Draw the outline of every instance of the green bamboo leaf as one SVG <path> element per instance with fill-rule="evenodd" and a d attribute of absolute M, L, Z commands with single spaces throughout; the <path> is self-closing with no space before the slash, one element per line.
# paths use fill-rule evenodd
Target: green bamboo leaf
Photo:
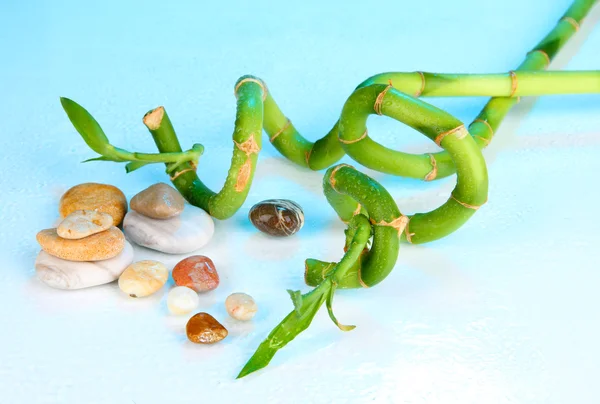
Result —
<path fill-rule="evenodd" d="M 115 161 L 115 160 L 109 157 L 103 156 L 101 156 L 99 157 L 87 159 L 81 162 L 83 163 L 97 161 Z"/>
<path fill-rule="evenodd" d="M 103 155 L 107 154 L 106 146 L 109 145 L 109 141 L 97 121 L 92 117 L 90 113 L 77 103 L 65 97 L 60 98 L 61 103 L 71 122 L 89 147 L 96 152 Z"/>
<path fill-rule="evenodd" d="M 300 315 L 300 311 L 302 307 L 302 295 L 300 291 L 293 291 L 289 289 L 287 291 L 289 294 L 294 305 L 294 308 L 296 312 Z"/>
<path fill-rule="evenodd" d="M 128 173 L 132 172 L 149 164 L 152 164 L 152 162 L 146 162 L 138 161 L 134 161 L 134 162 L 127 163 L 125 167 L 126 169 L 127 174 Z"/>
<path fill-rule="evenodd" d="M 334 323 L 340 330 L 345 331 L 350 331 L 357 327 L 354 325 L 344 325 L 340 323 L 334 315 L 332 307 L 334 294 L 337 286 L 335 283 L 332 283 L 331 289 L 327 297 L 326 304 L 329 316 Z"/>
<path fill-rule="evenodd" d="M 299 308 L 292 311 L 273 329 L 269 335 L 259 346 L 253 355 L 240 372 L 237 378 L 241 378 L 250 374 L 267 366 L 278 350 L 285 346 L 303 331 L 307 329 L 329 293 L 332 284 L 330 280 L 326 280 L 315 289 L 307 294 L 300 296 L 301 304 Z M 298 298 L 292 297 L 294 303 L 298 302 Z M 295 291 L 289 294 L 295 296 Z"/>

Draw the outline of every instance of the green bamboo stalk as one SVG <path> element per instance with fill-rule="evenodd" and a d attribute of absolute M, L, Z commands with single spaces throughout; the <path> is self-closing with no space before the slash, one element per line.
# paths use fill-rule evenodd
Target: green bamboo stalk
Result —
<path fill-rule="evenodd" d="M 235 127 L 233 135 L 234 149 L 230 168 L 223 188 L 217 193 L 209 189 L 198 177 L 194 168 L 188 163 L 181 165 L 178 171 L 171 176 L 172 182 L 184 197 L 192 204 L 200 207 L 216 218 L 225 219 L 232 216 L 243 204 L 249 191 L 254 175 L 256 164 L 262 141 L 261 137 L 263 117 L 262 98 L 266 91 L 259 81 L 251 76 L 243 76 L 236 84 L 237 108 Z M 150 131 L 160 152 L 177 152 L 181 149 L 172 125 L 167 115 L 159 108 L 148 113 L 144 118 L 144 123 Z"/>
<path fill-rule="evenodd" d="M 308 327 L 324 301 L 331 319 L 342 331 L 350 331 L 355 327 L 340 324 L 333 312 L 332 304 L 336 288 L 346 283 L 353 282 L 367 287 L 378 282 L 387 276 L 395 264 L 399 248 L 399 237 L 406 218 L 399 211 L 393 199 L 383 187 L 371 178 L 346 165 L 339 165 L 328 170 L 324 184 L 326 195 L 340 192 L 362 202 L 371 219 L 359 213 L 350 219 L 347 235 L 349 240 L 345 254 L 342 258 L 311 292 L 302 295 L 299 291 L 289 291 L 295 308 L 276 326 L 262 343 L 240 372 L 238 379 L 267 366 L 278 350 L 282 348 Z M 373 242 L 362 270 L 356 270 L 356 265 L 361 259 L 373 231 Z"/>
<path fill-rule="evenodd" d="M 420 72 L 405 73 L 401 72 L 391 72 L 379 74 L 368 79 L 359 85 L 355 91 L 373 84 L 386 84 L 391 83 L 396 90 L 418 97 L 425 96 L 445 97 L 450 96 L 478 96 L 509 97 L 514 100 L 512 106 L 520 96 L 535 96 L 571 93 L 572 94 L 595 93 L 600 92 L 600 71 L 573 71 L 569 72 L 559 71 L 547 72 L 529 71 L 542 60 L 547 60 L 540 52 L 529 52 L 527 61 L 515 72 L 495 74 L 447 74 Z M 343 157 L 345 153 L 342 145 L 337 142 L 339 120 L 326 136 L 313 143 L 302 136 L 281 110 L 270 93 L 265 101 L 264 129 L 274 147 L 284 156 L 298 165 L 315 170 L 327 168 Z M 429 155 L 421 155 L 422 165 L 429 168 L 424 175 L 432 168 Z M 388 172 L 392 174 L 419 178 L 423 178 L 423 170 L 411 175 L 400 172 Z M 442 166 L 443 173 L 446 177 L 446 166 Z M 481 147 L 485 146 L 489 142 L 482 142 Z M 564 28 L 564 22 L 558 25 Z"/>

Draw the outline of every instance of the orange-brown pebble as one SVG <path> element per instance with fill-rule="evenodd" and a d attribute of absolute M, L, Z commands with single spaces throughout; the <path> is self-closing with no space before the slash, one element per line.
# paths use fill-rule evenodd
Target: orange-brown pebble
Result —
<path fill-rule="evenodd" d="M 79 210 L 94 210 L 111 215 L 113 219 L 113 225 L 116 226 L 120 225 L 127 210 L 127 201 L 125 196 L 121 190 L 111 185 L 95 183 L 83 183 L 75 186 L 69 189 L 61 198 L 59 205 L 59 214 L 64 218 L 74 211 Z"/>
<path fill-rule="evenodd" d="M 197 255 L 186 258 L 178 263 L 174 268 L 172 272 L 173 279 L 176 285 L 188 287 L 198 292 L 203 292 L 215 289 L 219 284 L 219 277 L 214 264 L 212 260 L 205 256 Z"/>
<path fill-rule="evenodd" d="M 214 317 L 207 313 L 202 312 L 191 317 L 186 326 L 186 333 L 188 338 L 191 342 L 203 344 L 210 344 L 215 343 L 225 338 L 228 334 L 227 329 L 214 318 Z"/>
<path fill-rule="evenodd" d="M 79 239 L 67 239 L 59 237 L 56 228 L 41 230 L 36 237 L 38 242 L 44 251 L 51 255 L 65 260 L 74 261 L 96 261 L 105 260 L 116 256 L 125 248 L 125 238 L 121 230 L 115 227 L 112 227 L 107 230 Z"/>

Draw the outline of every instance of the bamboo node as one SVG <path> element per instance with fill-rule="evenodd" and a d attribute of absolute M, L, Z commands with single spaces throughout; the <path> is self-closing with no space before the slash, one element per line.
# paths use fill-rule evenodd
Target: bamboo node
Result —
<path fill-rule="evenodd" d="M 572 17 L 566 16 L 561 18 L 561 21 L 564 21 L 570 24 L 576 30 L 574 31 L 578 31 L 580 27 L 579 23 L 574 19 Z"/>
<path fill-rule="evenodd" d="M 518 85 L 518 81 L 517 76 L 515 71 L 512 70 L 508 72 L 511 78 L 511 92 L 509 96 L 509 97 L 513 97 L 517 90 Z"/>
<path fill-rule="evenodd" d="M 437 166 L 437 162 L 434 155 L 430 153 L 428 153 L 428 154 L 430 158 L 430 162 L 432 166 L 432 170 L 425 176 L 424 180 L 427 181 L 431 181 L 435 179 L 437 175 L 438 170 Z"/>
<path fill-rule="evenodd" d="M 455 134 L 453 135 L 459 140 L 465 137 L 468 133 L 463 123 L 461 125 L 455 128 L 440 134 L 434 140 L 437 145 L 441 147 L 441 143 L 446 136 Z"/>
<path fill-rule="evenodd" d="M 259 79 L 248 77 L 239 81 L 235 87 L 234 92 L 234 93 L 237 99 L 237 93 L 240 87 L 245 83 L 252 82 L 257 84 L 261 87 L 263 95 L 262 96 L 262 100 L 265 101 L 267 97 L 268 93 L 267 87 L 263 81 Z"/>
<path fill-rule="evenodd" d="M 424 74 L 424 72 L 420 71 L 415 72 L 418 73 L 420 75 L 421 79 L 421 88 L 415 93 L 414 97 L 420 97 L 424 90 L 426 85 L 426 80 Z"/>
<path fill-rule="evenodd" d="M 412 244 L 412 236 L 416 234 L 409 231 L 409 227 L 410 219 L 409 220 L 407 223 L 405 228 L 404 229 L 404 233 L 406 237 L 407 242 Z"/>
<path fill-rule="evenodd" d="M 362 263 L 360 262 L 360 258 L 359 258 L 357 275 L 359 283 L 363 288 L 369 288 L 369 286 L 363 281 L 362 276 Z"/>
<path fill-rule="evenodd" d="M 351 144 L 356 143 L 362 140 L 368 136 L 368 129 L 366 129 L 364 133 L 359 137 L 355 139 L 351 140 L 347 140 L 341 139 L 338 135 L 338 140 L 342 143 L 347 144 Z M 339 136 L 339 133 L 338 134 Z"/>
<path fill-rule="evenodd" d="M 170 176 L 170 180 L 173 181 L 181 175 L 187 172 L 194 171 L 195 171 L 195 168 L 188 168 L 177 172 L 172 176 Z"/>
<path fill-rule="evenodd" d="M 387 81 L 389 82 L 388 86 L 380 93 L 378 95 L 375 101 L 374 106 L 374 110 L 377 114 L 381 116 L 382 112 L 383 100 L 386 94 L 393 86 L 392 82 L 391 80 Z"/>
<path fill-rule="evenodd" d="M 339 193 L 339 191 L 335 188 L 336 182 L 335 178 L 334 177 L 338 170 L 344 167 L 348 167 L 353 168 L 353 167 L 347 164 L 341 164 L 337 166 L 336 166 L 332 171 L 329 178 L 329 182 L 333 190 Z"/>
<path fill-rule="evenodd" d="M 491 139 L 494 135 L 494 130 L 488 121 L 484 120 L 477 118 L 479 119 L 475 119 L 471 125 L 475 123 L 475 122 L 479 122 L 483 124 L 489 129 L 490 133 L 490 137 Z M 488 142 L 489 144 L 489 141 Z"/>
<path fill-rule="evenodd" d="M 255 139 L 255 135 L 253 132 L 245 142 L 239 143 L 234 140 L 234 142 L 237 148 L 248 156 L 249 156 L 254 153 L 258 153 L 260 151 L 260 147 L 256 141 Z"/>
<path fill-rule="evenodd" d="M 252 171 L 252 162 L 249 156 L 241 167 L 239 168 L 234 188 L 236 192 L 242 192 L 246 187 L 250 179 Z"/>
<path fill-rule="evenodd" d="M 473 205 L 463 202 L 458 199 L 452 194 L 451 195 L 451 199 L 452 199 L 459 204 L 466 208 L 474 210 L 478 210 L 484 204 L 480 205 Z M 484 203 L 485 205 L 485 202 Z"/>
<path fill-rule="evenodd" d="M 309 151 L 305 152 L 305 161 L 308 167 L 309 165 L 310 167 L 309 163 L 310 157 L 312 153 L 313 149 L 311 146 L 311 149 Z"/>
<path fill-rule="evenodd" d="M 399 237 L 401 236 L 410 220 L 407 216 L 402 215 L 395 219 L 390 222 L 385 222 L 383 219 L 379 222 L 375 222 L 371 217 L 370 221 L 372 225 L 379 226 L 390 227 L 394 228 L 397 232 Z"/>
<path fill-rule="evenodd" d="M 538 49 L 528 52 L 527 55 L 529 55 L 534 53 L 538 53 L 542 54 L 546 61 L 546 69 L 551 62 L 549 55 L 543 50 L 539 49 Z"/>
<path fill-rule="evenodd" d="M 291 126 L 291 120 L 288 118 L 285 124 L 269 139 L 271 143 L 281 134 L 287 129 Z"/>
<path fill-rule="evenodd" d="M 473 138 L 477 138 L 484 142 L 486 148 L 490 143 L 490 140 L 484 137 L 476 135 L 474 135 Z"/>

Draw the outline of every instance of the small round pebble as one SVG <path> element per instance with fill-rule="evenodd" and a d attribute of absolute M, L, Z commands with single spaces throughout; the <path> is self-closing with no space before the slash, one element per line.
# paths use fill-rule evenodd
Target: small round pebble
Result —
<path fill-rule="evenodd" d="M 191 342 L 203 344 L 210 344 L 215 343 L 225 338 L 228 334 L 227 329 L 214 318 L 214 317 L 207 313 L 202 312 L 191 317 L 186 326 L 186 333 L 188 338 Z"/>
<path fill-rule="evenodd" d="M 162 263 L 150 260 L 145 260 L 136 262 L 128 266 L 119 278 L 118 284 L 120 289 L 125 293 L 134 298 L 148 296 L 161 289 L 168 279 L 168 270 Z"/>
<path fill-rule="evenodd" d="M 132 198 L 130 204 L 131 209 L 145 216 L 156 219 L 168 219 L 179 215 L 184 209 L 184 205 L 185 201 L 178 191 L 172 187 L 164 183 L 157 183 L 142 191 Z"/>
<path fill-rule="evenodd" d="M 176 315 L 186 314 L 197 308 L 199 304 L 199 295 L 193 290 L 184 286 L 177 286 L 170 290 L 167 297 L 167 306 L 170 312 Z"/>
<path fill-rule="evenodd" d="M 116 226 L 120 225 L 127 210 L 127 201 L 125 196 L 121 190 L 111 185 L 96 183 L 83 183 L 75 186 L 69 189 L 61 198 L 59 205 L 59 214 L 64 218 L 74 211 L 79 210 L 94 210 L 111 215 L 113 219 L 113 225 Z"/>
<path fill-rule="evenodd" d="M 56 228 L 42 230 L 35 236 L 38 242 L 44 251 L 51 255 L 65 260 L 74 261 L 99 261 L 109 259 L 118 255 L 123 249 L 125 245 L 125 238 L 121 230 L 115 227 L 111 227 L 107 230 L 79 239 L 66 239 L 59 236 Z"/>
<path fill-rule="evenodd" d="M 293 201 L 281 199 L 272 199 L 263 201 L 255 205 L 250 209 L 249 218 L 253 225 L 262 232 L 274 236 L 281 237 L 293 235 L 303 227 L 304 221 L 304 215 L 301 207 Z"/>
<path fill-rule="evenodd" d="M 229 315 L 233 318 L 237 320 L 246 321 L 251 320 L 255 315 L 258 309 L 257 305 L 255 301 L 250 295 L 243 293 L 233 293 L 226 298 L 225 305 L 226 309 Z"/>
<path fill-rule="evenodd" d="M 214 264 L 212 260 L 206 256 L 196 255 L 184 259 L 175 266 L 172 272 L 173 279 L 176 285 L 181 286 L 186 286 L 198 292 L 205 292 L 215 289 L 219 284 L 219 277 Z"/>
<path fill-rule="evenodd" d="M 113 225 L 113 218 L 108 214 L 90 210 L 76 210 L 71 213 L 61 221 L 57 228 L 57 232 L 58 236 L 67 239 L 81 239 L 108 229 Z"/>

